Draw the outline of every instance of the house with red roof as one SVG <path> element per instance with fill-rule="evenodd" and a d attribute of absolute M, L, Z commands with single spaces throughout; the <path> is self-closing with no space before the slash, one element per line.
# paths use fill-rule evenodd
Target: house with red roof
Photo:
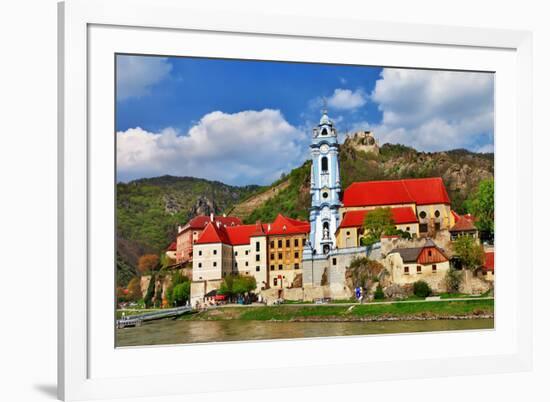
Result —
<path fill-rule="evenodd" d="M 176 242 L 176 254 L 175 258 L 177 263 L 185 263 L 193 260 L 193 245 L 199 238 L 209 222 L 220 222 L 222 225 L 227 226 L 241 225 L 242 223 L 240 219 L 236 217 L 226 216 L 215 216 L 212 214 L 209 216 L 203 215 L 192 218 L 186 225 L 178 227 L 178 232 Z"/>
<path fill-rule="evenodd" d="M 448 230 L 455 225 L 455 218 L 451 211 L 450 200 L 443 181 L 440 177 L 430 178 L 407 179 L 359 182 L 353 183 L 345 189 L 340 210 L 341 219 L 339 228 L 346 229 L 344 233 L 350 233 L 348 240 L 345 235 L 339 244 L 346 244 L 346 240 L 353 243 L 353 231 L 346 227 L 356 227 L 361 216 L 358 211 L 366 211 L 382 207 L 392 208 L 392 214 L 398 228 L 423 237 L 428 236 L 432 237 L 441 230 Z M 351 217 L 345 218 L 350 212 L 354 212 Z M 413 214 L 417 220 L 411 219 Z"/>
<path fill-rule="evenodd" d="M 352 210 L 345 213 L 336 233 L 337 247 L 341 248 L 360 247 L 360 239 L 364 234 L 364 224 L 366 216 L 374 209 L 363 209 L 361 210 Z M 392 218 L 397 229 L 408 232 L 412 235 L 419 236 L 419 229 L 418 218 L 411 207 L 395 207 L 391 208 Z"/>
<path fill-rule="evenodd" d="M 271 223 L 264 224 L 260 223 L 245 225 L 228 225 L 219 220 L 209 222 L 193 245 L 193 281 L 202 285 L 195 284 L 192 288 L 192 302 L 200 299 L 200 295 L 217 287 L 226 276 L 239 274 L 255 276 L 258 291 L 266 288 L 275 287 L 291 286 L 297 274 L 301 273 L 301 262 L 302 252 L 309 230 L 309 223 L 289 218 L 280 215 Z"/>
<path fill-rule="evenodd" d="M 471 236 L 475 239 L 479 239 L 479 232 L 475 225 L 475 219 L 471 214 L 460 215 L 451 210 L 454 217 L 455 223 L 449 230 L 451 236 L 451 240 L 455 240 L 459 237 L 465 235 Z"/>
<path fill-rule="evenodd" d="M 175 260 L 176 258 L 177 248 L 177 244 L 174 240 L 168 247 L 165 252 L 166 257 L 167 257 L 172 260 Z"/>
<path fill-rule="evenodd" d="M 388 253 L 383 261 L 384 265 L 390 274 L 392 283 L 401 285 L 412 284 L 417 281 L 422 280 L 428 283 L 433 290 L 437 292 L 445 292 L 447 289 L 445 277 L 450 268 L 449 258 L 444 250 L 437 246 L 431 239 L 427 239 L 422 245 L 414 247 L 399 247 L 395 248 Z"/>
<path fill-rule="evenodd" d="M 302 273 L 302 260 L 304 248 L 307 244 L 307 240 L 310 230 L 310 223 L 286 217 L 279 214 L 271 224 L 267 224 L 266 231 L 268 238 L 268 249 L 267 262 L 269 270 L 269 287 L 282 289 L 292 287 L 297 275 Z"/>

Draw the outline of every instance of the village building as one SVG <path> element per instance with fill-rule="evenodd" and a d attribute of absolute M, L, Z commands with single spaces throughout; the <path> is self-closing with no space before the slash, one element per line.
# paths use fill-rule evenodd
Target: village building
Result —
<path fill-rule="evenodd" d="M 360 247 L 360 240 L 364 234 L 364 225 L 366 217 L 371 210 L 351 210 L 345 214 L 336 232 L 337 244 L 338 248 Z M 408 233 L 412 236 L 419 236 L 419 229 L 418 218 L 411 207 L 396 207 L 391 209 L 391 215 L 396 229 L 401 230 Z"/>
<path fill-rule="evenodd" d="M 474 223 L 474 218 L 471 214 L 461 215 L 451 211 L 455 219 L 455 224 L 449 229 L 450 235 L 451 240 L 455 241 L 458 237 L 466 235 L 470 236 L 479 241 L 479 232 Z"/>
<path fill-rule="evenodd" d="M 438 292 L 442 292 L 446 291 L 445 275 L 450 268 L 449 258 L 444 251 L 440 248 L 429 238 L 422 247 L 406 247 L 396 248 L 389 252 L 383 261 L 384 265 L 390 274 L 392 284 L 405 285 L 412 284 L 417 281 L 422 280 L 428 283 L 433 290 Z"/>
<path fill-rule="evenodd" d="M 215 216 L 212 214 L 209 216 L 203 215 L 192 218 L 186 225 L 178 227 L 178 232 L 176 242 L 176 252 L 175 259 L 178 264 L 189 262 L 193 260 L 193 245 L 199 238 L 209 222 L 219 222 L 223 225 L 228 226 L 241 225 L 242 223 L 240 219 L 236 217 L 220 216 Z"/>
<path fill-rule="evenodd" d="M 269 237 L 269 251 L 268 255 L 269 277 L 269 287 L 282 289 L 292 287 L 297 276 L 302 274 L 302 259 L 304 247 L 310 230 L 310 226 L 308 222 L 292 219 L 279 214 L 272 224 L 268 224 L 266 233 Z"/>
<path fill-rule="evenodd" d="M 451 211 L 450 200 L 442 179 L 438 177 L 434 178 L 408 179 L 360 182 L 356 182 L 347 187 L 344 192 L 340 212 L 344 220 L 346 214 L 352 211 L 369 210 L 386 207 L 393 208 L 410 208 L 417 217 L 418 225 L 418 236 L 425 237 L 434 237 L 438 231 L 448 230 L 455 225 L 455 217 Z"/>
<path fill-rule="evenodd" d="M 221 221 L 209 222 L 204 230 L 193 246 L 193 268 L 191 298 L 193 303 L 198 300 L 202 302 L 205 294 L 219 287 L 224 278 L 228 275 L 239 275 L 254 276 L 257 285 L 256 292 L 272 287 L 291 287 L 293 282 L 297 275 L 302 273 L 301 266 L 301 257 L 305 238 L 310 229 L 308 223 L 279 215 L 273 223 L 265 224 L 260 223 L 245 225 L 224 225 Z"/>
<path fill-rule="evenodd" d="M 176 260 L 177 248 L 177 244 L 174 240 L 168 247 L 165 252 L 166 257 L 170 259 L 171 260 Z"/>
<path fill-rule="evenodd" d="M 309 222 L 292 219 L 279 214 L 273 222 L 243 225 L 237 217 L 198 217 L 179 230 L 176 256 L 179 261 L 192 261 L 191 304 L 202 303 L 208 298 L 212 302 L 224 278 L 230 275 L 255 276 L 257 287 L 255 291 L 264 300 L 273 302 L 279 299 L 302 300 L 306 301 L 321 298 L 347 299 L 353 295 L 353 285 L 348 282 L 346 271 L 354 259 L 366 257 L 380 261 L 389 273 L 389 280 L 392 284 L 408 286 L 419 280 L 425 280 L 436 293 L 446 291 L 445 275 L 450 269 L 450 257 L 446 252 L 451 240 L 463 235 L 478 237 L 473 218 L 468 215 L 461 216 L 452 211 L 449 197 L 441 178 L 425 178 L 359 182 L 353 183 L 342 192 L 340 179 L 338 134 L 325 109 L 319 123 L 314 129 L 310 149 L 312 161 L 310 187 L 311 201 Z M 366 218 L 374 209 L 388 207 L 396 229 L 410 234 L 410 241 L 401 237 L 384 237 L 381 242 L 368 247 L 361 245 Z M 472 278 L 471 272 L 464 288 L 472 292 L 482 292 L 492 285 L 481 278 Z M 377 145 L 371 134 L 366 132 L 353 137 L 353 141 L 363 141 L 367 147 Z M 490 281 L 495 270 L 491 257 L 487 257 L 482 273 Z"/>

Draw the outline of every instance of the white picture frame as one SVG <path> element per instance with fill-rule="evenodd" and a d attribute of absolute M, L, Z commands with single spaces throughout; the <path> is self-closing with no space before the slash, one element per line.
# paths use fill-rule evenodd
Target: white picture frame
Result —
<path fill-rule="evenodd" d="M 70 0 L 59 4 L 59 328 L 58 393 L 63 400 L 156 396 L 213 391 L 354 382 L 529 370 L 532 364 L 531 301 L 532 258 L 531 253 L 532 192 L 531 155 L 532 38 L 530 32 L 347 20 L 325 20 L 297 16 L 230 14 L 211 15 L 177 0 Z M 442 334 L 395 335 L 380 337 L 348 337 L 308 340 L 249 342 L 213 345 L 183 345 L 116 351 L 109 340 L 112 335 L 112 317 L 104 314 L 112 305 L 112 299 L 98 300 L 96 293 L 113 294 L 114 288 L 107 277 L 92 269 L 98 260 L 114 258 L 113 245 L 100 243 L 115 220 L 95 220 L 99 212 L 112 215 L 113 169 L 112 138 L 101 138 L 94 132 L 113 128 L 114 102 L 110 102 L 113 76 L 106 60 L 116 52 L 175 55 L 178 38 L 192 38 L 196 47 L 192 55 L 275 59 L 341 62 L 356 49 L 368 49 L 383 65 L 473 70 L 477 68 L 496 72 L 496 116 L 495 120 L 496 174 L 496 241 L 502 253 L 497 254 L 496 330 L 487 332 L 461 332 Z M 258 363 L 258 370 L 237 366 L 229 370 L 210 369 L 200 363 L 210 355 L 238 353 L 273 357 Z M 136 360 L 147 361 L 182 354 L 188 365 L 142 368 L 135 364 Z M 417 342 L 430 342 L 434 350 L 399 348 L 399 340 L 412 338 Z M 297 361 L 283 364 L 276 359 L 281 346 L 297 356 Z M 315 45 L 304 51 L 303 41 L 334 50 L 329 55 L 315 52 Z M 516 235 L 498 238 L 505 211 L 505 222 Z M 451 340 L 460 346 L 451 354 L 442 353 L 442 345 Z M 373 350 L 364 356 L 350 356 L 347 350 Z M 285 384 L 271 382 L 272 376 L 285 376 Z M 384 355 L 373 351 L 387 350 L 390 341 L 397 346 Z M 226 41 L 224 49 L 215 50 L 216 42 Z M 519 270 L 518 250 L 522 250 L 521 276 Z M 467 347 L 481 339 L 482 347 Z M 286 44 L 283 54 L 277 44 L 282 41 Z M 314 352 L 321 349 L 328 352 L 321 355 Z M 122 368 L 121 355 L 127 363 Z"/>

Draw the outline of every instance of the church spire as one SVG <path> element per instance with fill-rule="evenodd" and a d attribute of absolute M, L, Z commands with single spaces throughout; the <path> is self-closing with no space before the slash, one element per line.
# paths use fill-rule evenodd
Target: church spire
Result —
<path fill-rule="evenodd" d="M 332 121 L 329 119 L 328 115 L 328 111 L 326 98 L 323 98 L 323 102 L 322 117 L 321 117 L 319 125 L 332 125 Z"/>

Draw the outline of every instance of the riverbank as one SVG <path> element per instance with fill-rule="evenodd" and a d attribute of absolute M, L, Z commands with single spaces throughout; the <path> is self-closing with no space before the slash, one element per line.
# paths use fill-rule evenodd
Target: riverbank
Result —
<path fill-rule="evenodd" d="M 307 322 L 372 322 L 376 321 L 453 320 L 484 319 L 492 319 L 494 314 L 494 299 L 483 299 L 481 300 L 418 301 L 345 305 L 291 305 L 235 307 L 229 306 L 218 307 L 180 317 L 179 320 L 192 321 L 222 321 L 229 320 L 252 321 Z"/>

